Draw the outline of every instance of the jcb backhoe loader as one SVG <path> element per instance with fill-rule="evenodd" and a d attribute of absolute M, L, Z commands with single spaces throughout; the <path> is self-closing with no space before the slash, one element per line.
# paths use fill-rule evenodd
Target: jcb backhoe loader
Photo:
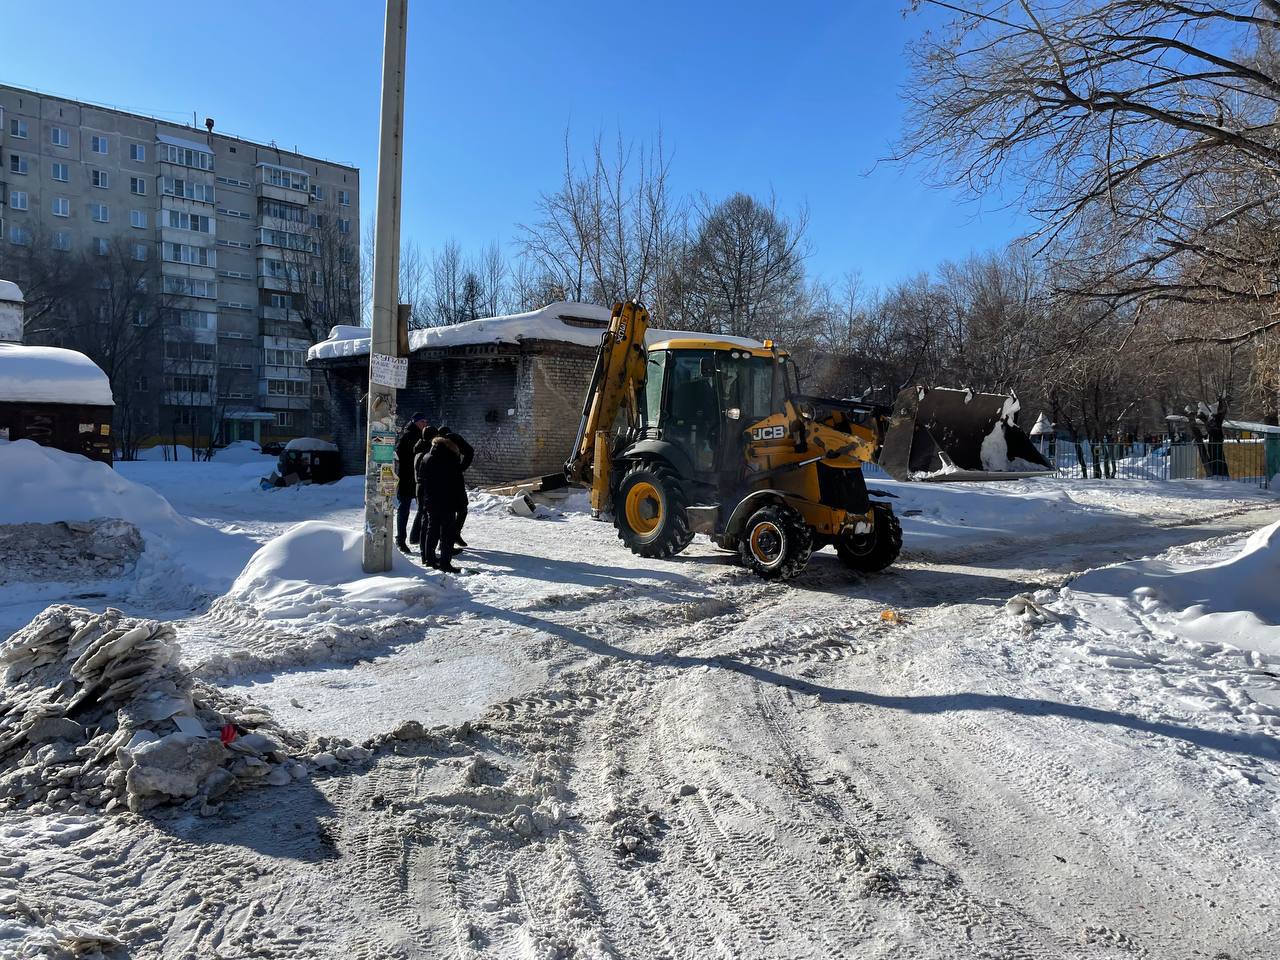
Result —
<path fill-rule="evenodd" d="M 766 579 L 793 577 L 804 568 L 812 551 L 831 544 L 846 565 L 863 573 L 883 569 L 896 560 L 902 543 L 901 527 L 890 505 L 867 488 L 861 467 L 877 461 L 897 479 L 963 480 L 1023 477 L 1048 472 L 1049 466 L 1014 421 L 1018 406 L 1014 398 L 959 390 L 907 388 L 893 407 L 802 395 L 791 356 L 769 341 L 650 330 L 648 313 L 635 301 L 616 305 L 602 343 L 571 456 L 564 468 L 569 483 L 590 487 L 592 515 L 598 519 L 611 511 L 620 538 L 635 554 L 668 558 L 683 550 L 697 533 L 707 534 L 721 547 L 738 552 L 744 564 Z"/>

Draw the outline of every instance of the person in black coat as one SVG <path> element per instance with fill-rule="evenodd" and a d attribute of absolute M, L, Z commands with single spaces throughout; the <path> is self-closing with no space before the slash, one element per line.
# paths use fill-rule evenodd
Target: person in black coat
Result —
<path fill-rule="evenodd" d="M 429 510 L 425 501 L 418 493 L 417 473 L 419 461 L 429 452 L 432 440 L 438 435 L 437 428 L 428 425 L 423 427 L 421 435 L 414 449 L 410 464 L 410 474 L 417 503 L 417 510 L 414 517 L 409 542 L 414 545 L 420 545 L 429 520 Z"/>
<path fill-rule="evenodd" d="M 451 438 L 442 434 L 431 440 L 429 450 L 416 458 L 415 469 L 418 499 L 428 512 L 428 520 L 422 543 L 422 557 L 424 564 L 452 572 L 458 570 L 451 564 L 456 536 L 456 522 L 458 510 L 466 505 L 466 492 L 463 478 L 461 450 Z M 439 557 L 435 554 L 438 545 Z"/>
<path fill-rule="evenodd" d="M 415 448 L 427 426 L 427 420 L 423 414 L 416 412 L 406 425 L 396 444 L 395 454 L 397 477 L 397 512 L 396 547 L 406 553 L 409 548 L 406 538 L 409 515 L 416 492 L 416 482 L 413 465 Z M 415 521 L 412 539 L 416 543 L 419 538 L 418 525 Z"/>
<path fill-rule="evenodd" d="M 474 459 L 474 449 L 463 437 L 447 427 L 440 427 L 440 434 L 448 437 L 459 450 L 461 463 L 461 470 L 465 473 Z M 455 544 L 458 549 L 467 548 L 467 543 L 462 539 L 461 532 L 468 513 L 468 500 L 464 490 L 455 521 Z"/>

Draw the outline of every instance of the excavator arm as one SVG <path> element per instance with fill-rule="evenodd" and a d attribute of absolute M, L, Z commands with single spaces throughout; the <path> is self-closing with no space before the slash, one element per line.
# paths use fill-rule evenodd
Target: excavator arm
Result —
<path fill-rule="evenodd" d="M 649 316 L 646 310 L 634 301 L 614 305 L 608 329 L 603 335 L 590 387 L 585 400 L 571 458 L 564 465 L 568 483 L 590 487 L 592 515 L 598 517 L 607 505 L 610 487 L 611 452 L 609 438 L 620 410 L 626 405 L 632 424 L 638 421 L 639 391 L 645 381 L 647 360 L 645 338 L 649 325 Z"/>

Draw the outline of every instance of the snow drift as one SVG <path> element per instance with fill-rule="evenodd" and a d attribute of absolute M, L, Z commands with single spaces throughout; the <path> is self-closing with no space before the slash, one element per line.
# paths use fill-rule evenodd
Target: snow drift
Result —
<path fill-rule="evenodd" d="M 357 622 L 372 616 L 398 615 L 415 606 L 429 605 L 439 594 L 440 588 L 427 580 L 425 571 L 398 553 L 393 553 L 392 575 L 366 575 L 362 569 L 362 532 L 321 521 L 304 521 L 257 550 L 231 588 L 226 598 L 252 606 L 263 619 L 324 621 L 330 623 Z"/>
<path fill-rule="evenodd" d="M 179 515 L 165 499 L 147 487 L 131 482 L 104 464 L 25 440 L 0 445 L 0 525 L 86 521 L 104 518 L 124 520 L 139 529 L 146 547 L 134 570 L 134 597 L 142 602 L 169 603 L 178 608 L 191 607 L 192 595 L 220 595 L 251 553 L 254 544 L 246 538 L 224 533 L 205 523 Z M 59 572 L 50 570 L 49 579 L 56 579 Z"/>
<path fill-rule="evenodd" d="M 1235 556 L 1220 562 L 1199 566 L 1157 559 L 1143 560 L 1106 567 L 1086 573 L 1071 584 L 1071 593 L 1118 598 L 1133 608 L 1134 614 L 1196 640 L 1226 643 L 1273 658 L 1280 658 L 1280 522 L 1254 532 Z"/>

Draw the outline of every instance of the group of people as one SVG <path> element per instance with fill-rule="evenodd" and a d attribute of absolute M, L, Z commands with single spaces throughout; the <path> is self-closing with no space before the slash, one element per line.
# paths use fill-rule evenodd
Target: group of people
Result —
<path fill-rule="evenodd" d="M 396 445 L 396 460 L 398 481 L 397 548 L 407 553 L 416 545 L 420 546 L 423 564 L 445 571 L 458 572 L 451 559 L 467 545 L 460 534 L 467 515 L 468 499 L 463 475 L 474 459 L 474 451 L 464 438 L 445 426 L 431 427 L 423 414 L 417 413 L 406 425 Z M 416 499 L 417 509 L 410 529 L 409 516 Z"/>

